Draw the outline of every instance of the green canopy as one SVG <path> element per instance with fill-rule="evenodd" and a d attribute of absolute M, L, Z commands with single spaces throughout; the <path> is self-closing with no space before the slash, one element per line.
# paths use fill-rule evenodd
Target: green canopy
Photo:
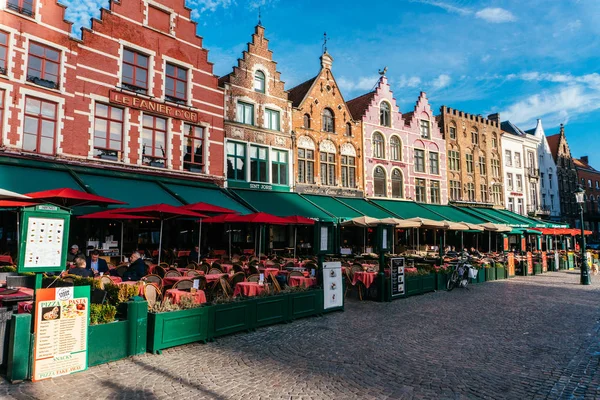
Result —
<path fill-rule="evenodd" d="M 339 220 L 346 220 L 362 216 L 364 215 L 333 197 L 328 196 L 312 195 L 304 194 L 300 196 L 311 202 L 322 210 L 335 217 Z"/>
<path fill-rule="evenodd" d="M 513 228 L 511 232 L 508 233 L 511 234 L 516 234 L 520 235 L 521 234 L 538 235 L 542 235 L 542 232 L 536 230 L 523 228 Z"/>
<path fill-rule="evenodd" d="M 61 165 L 46 163 L 29 163 L 19 160 L 20 162 L 16 162 L 8 164 L 0 163 L 0 186 L 4 189 L 16 192 L 22 194 L 61 188 L 69 188 L 84 191 L 67 168 Z M 39 168 L 34 166 L 39 165 Z"/>
<path fill-rule="evenodd" d="M 439 215 L 443 218 L 440 220 L 445 220 L 453 222 L 463 222 L 471 224 L 481 224 L 489 221 L 487 221 L 481 218 L 475 216 L 462 208 L 449 205 L 444 205 L 422 204 L 421 206 Z"/>
<path fill-rule="evenodd" d="M 420 204 L 412 201 L 403 201 L 393 200 L 373 199 L 372 202 L 378 205 L 394 215 L 404 219 L 419 217 L 436 221 L 441 221 L 445 219 L 444 217 L 424 207 Z"/>
<path fill-rule="evenodd" d="M 224 191 L 216 186 L 212 188 L 208 187 L 198 187 L 179 184 L 164 183 L 165 187 L 179 197 L 183 199 L 186 203 L 191 204 L 201 202 L 226 208 L 244 214 L 249 214 L 251 211 L 234 199 Z"/>
<path fill-rule="evenodd" d="M 510 218 L 513 218 L 521 221 L 529 227 L 538 227 L 540 228 L 547 227 L 547 224 L 540 220 L 535 219 L 523 216 L 505 209 L 493 209 L 497 212 Z"/>
<path fill-rule="evenodd" d="M 335 199 L 354 209 L 366 216 L 379 219 L 390 218 L 396 217 L 394 215 L 386 211 L 379 207 L 374 203 L 365 199 L 359 198 L 343 198 L 339 197 Z"/>
<path fill-rule="evenodd" d="M 528 224 L 521 221 L 502 214 L 497 212 L 497 210 L 490 208 L 468 207 L 471 212 L 490 222 L 497 224 L 504 224 L 513 227 L 527 227 Z"/>
<path fill-rule="evenodd" d="M 290 192 L 269 192 L 239 189 L 231 189 L 229 190 L 250 205 L 251 207 L 260 212 L 264 212 L 281 217 L 297 215 L 322 221 L 330 222 L 335 220 L 332 216 L 298 194 Z"/>

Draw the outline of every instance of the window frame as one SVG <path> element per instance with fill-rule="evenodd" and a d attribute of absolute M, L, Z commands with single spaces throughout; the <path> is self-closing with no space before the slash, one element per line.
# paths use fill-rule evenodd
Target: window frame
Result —
<path fill-rule="evenodd" d="M 345 136 L 347 137 L 351 137 L 353 136 L 352 129 L 352 124 L 349 122 L 348 121 L 345 125 Z"/>
<path fill-rule="evenodd" d="M 186 104 L 188 100 L 188 77 L 189 69 L 185 68 L 181 66 L 170 62 L 166 62 L 165 67 L 165 99 L 177 103 L 181 103 Z M 183 83 L 184 87 L 183 93 L 183 97 L 176 96 L 178 92 L 177 87 L 177 83 L 179 82 Z M 170 65 L 174 70 L 174 75 L 169 75 L 168 71 Z M 180 71 L 183 71 L 185 74 L 184 78 L 180 78 L 178 75 Z M 173 88 L 169 88 L 169 83 L 170 79 L 175 87 Z M 168 94 L 170 90 L 173 94 Z"/>
<path fill-rule="evenodd" d="M 248 170 L 247 159 L 248 150 L 247 147 L 247 143 L 243 142 L 231 141 L 227 141 L 226 144 L 227 179 L 235 181 L 247 181 Z M 235 168 L 238 159 L 242 160 L 243 164 L 240 172 Z M 231 171 L 234 173 L 230 174 L 229 163 L 230 158 L 233 159 Z M 229 144 L 233 145 L 234 152 L 232 153 L 229 152 Z M 241 179 L 238 175 L 238 173 L 242 175 Z M 237 150 L 242 149 L 241 153 Z M 233 174 L 233 178 L 229 176 Z"/>
<path fill-rule="evenodd" d="M 479 171 L 480 175 L 485 176 L 487 175 L 487 168 L 486 161 L 486 157 L 482 155 L 480 155 L 479 158 Z"/>
<path fill-rule="evenodd" d="M 500 177 L 500 164 L 498 159 L 492 157 L 491 162 L 492 175 L 495 179 L 496 178 Z"/>
<path fill-rule="evenodd" d="M 381 159 L 385 159 L 385 139 L 382 133 L 378 132 L 374 132 L 373 135 L 372 139 L 373 147 L 373 158 Z"/>
<path fill-rule="evenodd" d="M 448 163 L 450 171 L 459 172 L 461 171 L 461 163 L 460 152 L 457 150 L 449 150 L 448 153 Z"/>
<path fill-rule="evenodd" d="M 422 178 L 415 178 L 415 202 L 424 203 L 428 202 L 427 201 L 427 189 L 426 180 Z"/>
<path fill-rule="evenodd" d="M 341 155 L 341 173 L 342 187 L 351 188 L 356 188 L 356 157 L 349 155 Z"/>
<path fill-rule="evenodd" d="M 400 199 L 404 198 L 404 178 L 402 172 L 399 168 L 393 168 L 390 179 L 391 181 L 392 198 L 400 198 Z M 395 194 L 399 189 L 399 195 Z M 395 190 L 396 187 L 398 190 Z"/>
<path fill-rule="evenodd" d="M 513 173 L 508 172 L 506 175 L 507 181 L 507 190 L 513 191 L 514 190 L 514 186 Z"/>
<path fill-rule="evenodd" d="M 504 157 L 505 166 L 512 167 L 513 163 L 512 158 L 512 151 L 510 150 L 505 150 Z"/>
<path fill-rule="evenodd" d="M 392 126 L 391 119 L 391 104 L 387 101 L 383 100 L 380 104 L 380 125 L 384 127 L 390 127 Z"/>
<path fill-rule="evenodd" d="M 392 135 L 390 138 L 390 160 L 395 161 L 402 161 L 402 142 L 400 138 L 396 135 Z"/>
<path fill-rule="evenodd" d="M 114 156 L 117 161 L 119 152 L 123 152 L 124 142 L 123 144 L 125 119 L 125 109 L 107 103 L 99 102 L 94 103 L 94 125 L 92 145 L 94 151 L 99 150 L 109 156 Z M 96 146 L 97 119 L 104 120 L 106 124 L 105 141 L 107 146 L 103 147 Z M 120 137 L 119 141 L 121 147 L 117 150 L 110 147 L 111 138 L 111 128 L 113 122 L 121 124 Z M 107 117 L 102 116 L 98 116 L 98 106 L 102 106 L 107 107 Z M 119 110 L 121 113 L 121 120 L 112 117 L 114 110 Z M 100 158 L 105 154 L 93 155 Z M 108 154 L 105 153 L 116 152 L 118 153 L 114 155 Z"/>
<path fill-rule="evenodd" d="M 150 86 L 150 70 L 151 56 L 135 49 L 124 47 L 123 50 L 122 69 L 121 74 L 121 86 L 126 89 L 138 93 L 147 94 Z M 145 86 L 140 86 L 137 78 L 138 74 L 142 70 L 146 72 Z M 133 76 L 131 78 L 131 82 L 126 82 L 125 69 L 125 65 L 131 67 Z M 126 53 L 128 52 L 133 54 L 133 62 L 126 61 Z M 141 57 L 146 59 L 146 66 L 138 65 L 138 59 Z"/>
<path fill-rule="evenodd" d="M 265 128 L 271 130 L 276 131 L 280 131 L 281 122 L 280 111 L 268 108 L 265 108 L 265 113 L 264 111 L 265 119 Z M 271 119 L 275 116 L 276 118 L 276 127 L 272 126 L 273 119 Z"/>
<path fill-rule="evenodd" d="M 6 8 L 29 17 L 34 17 L 35 15 L 34 8 L 35 10 L 35 0 L 8 0 L 6 3 Z M 25 8 L 24 3 L 31 3 L 31 9 Z"/>
<path fill-rule="evenodd" d="M 271 181 L 273 184 L 284 185 L 288 185 L 288 176 L 289 154 L 288 150 L 275 149 L 271 149 Z M 285 161 L 281 161 L 282 154 L 285 158 Z"/>
<path fill-rule="evenodd" d="M 460 201 L 462 197 L 462 190 L 461 181 L 451 180 L 449 182 L 450 198 L 455 201 Z"/>
<path fill-rule="evenodd" d="M 488 199 L 487 184 L 485 183 L 480 183 L 480 192 L 481 202 L 486 203 L 488 203 Z"/>
<path fill-rule="evenodd" d="M 429 154 L 429 170 L 430 174 L 435 175 L 440 175 L 440 161 L 439 153 L 430 151 Z M 435 158 L 431 157 L 435 155 Z"/>
<path fill-rule="evenodd" d="M 319 151 L 319 155 L 321 184 L 327 186 L 336 186 L 337 179 L 336 172 L 336 153 L 332 153 L 321 151 Z M 334 160 L 330 160 L 330 156 L 332 156 Z"/>
<path fill-rule="evenodd" d="M 415 172 L 425 173 L 426 171 L 425 158 L 425 150 L 423 149 L 419 149 L 415 148 L 414 151 L 414 168 Z M 421 164 L 420 165 L 419 160 L 423 160 Z M 419 152 L 423 156 L 418 156 Z"/>
<path fill-rule="evenodd" d="M 303 116 L 303 127 L 306 129 L 311 129 L 311 118 L 309 114 L 307 113 L 306 112 Z"/>
<path fill-rule="evenodd" d="M 466 191 L 467 197 L 467 201 L 471 202 L 475 202 L 476 200 L 475 188 L 475 184 L 471 182 L 470 182 L 466 184 L 467 188 Z"/>
<path fill-rule="evenodd" d="M 466 166 L 466 172 L 470 174 L 473 174 L 474 172 L 474 158 L 472 153 L 467 153 L 465 154 Z"/>
<path fill-rule="evenodd" d="M 236 122 L 241 124 L 254 126 L 255 120 L 255 104 L 238 100 L 236 104 Z M 249 122 L 246 121 L 246 111 L 247 109 L 251 110 L 251 121 Z M 240 106 L 242 111 L 240 113 Z"/>
<path fill-rule="evenodd" d="M 265 94 L 266 92 L 266 74 L 261 70 L 256 70 L 254 74 L 253 84 L 253 88 L 255 92 Z M 258 82 L 261 87 L 257 88 L 257 82 Z"/>
<path fill-rule="evenodd" d="M 427 139 L 431 139 L 431 121 L 429 120 L 420 119 L 420 126 L 419 124 L 421 138 Z M 425 136 L 424 133 L 424 128 L 426 128 L 425 131 Z"/>
<path fill-rule="evenodd" d="M 322 114 L 322 131 L 324 132 L 335 133 L 335 113 L 329 108 L 324 108 Z M 330 115 L 326 115 L 327 112 Z"/>
<path fill-rule="evenodd" d="M 183 141 L 182 144 L 183 147 L 182 152 L 182 161 L 183 169 L 187 171 L 205 173 L 205 146 L 206 128 L 203 126 L 186 123 L 184 123 Z M 196 162 L 197 155 L 195 151 L 197 141 L 200 142 L 200 147 L 201 151 L 200 158 L 201 158 L 200 162 Z M 201 129 L 201 137 L 189 135 L 190 129 Z M 192 141 L 191 152 L 187 153 L 187 144 L 190 139 Z M 185 161 L 186 154 L 191 154 L 190 161 Z"/>
<path fill-rule="evenodd" d="M 40 86 L 52 89 L 56 89 L 60 88 L 61 78 L 61 67 L 62 51 L 47 45 L 32 40 L 29 42 L 27 56 L 27 63 L 26 80 Z M 32 47 L 34 46 L 40 47 L 43 51 L 43 55 L 32 54 Z M 38 59 L 41 65 L 39 70 L 32 67 L 32 58 Z M 55 65 L 56 69 L 56 74 L 54 74 L 47 72 L 48 65 Z M 56 60 L 54 60 L 47 55 L 53 52 L 56 53 Z M 46 79 L 53 75 L 57 80 Z M 33 72 L 39 73 L 37 75 L 31 74 Z M 45 84 L 39 81 L 49 82 Z"/>
<path fill-rule="evenodd" d="M 384 167 L 378 165 L 374 168 L 373 173 L 373 193 L 375 197 L 387 197 L 387 175 Z M 378 171 L 381 171 L 382 173 L 378 175 Z M 378 194 L 378 187 L 381 190 Z"/>
<path fill-rule="evenodd" d="M 452 140 L 456 140 L 457 136 L 457 129 L 456 125 L 452 124 L 450 124 L 449 127 L 449 138 Z"/>
<path fill-rule="evenodd" d="M 58 108 L 58 103 L 33 96 L 26 95 L 25 98 L 23 114 L 23 134 L 22 149 L 24 152 L 40 154 L 52 155 L 56 155 L 56 149 L 57 133 L 59 121 Z M 43 136 L 43 121 L 49 121 L 55 124 L 54 125 L 52 140 L 52 153 L 40 152 L 42 137 L 48 138 L 48 136 Z M 40 102 L 40 114 L 31 114 L 27 112 L 27 101 L 30 99 Z M 27 118 L 37 119 L 37 128 L 35 134 L 25 133 L 26 121 Z M 44 117 L 41 111 L 43 107 L 43 103 L 51 104 L 54 108 L 54 120 L 48 117 Z M 36 148 L 33 150 L 27 150 L 24 148 L 26 135 L 35 136 L 36 140 Z"/>
<path fill-rule="evenodd" d="M 477 129 L 473 129 L 471 132 L 471 140 L 472 144 L 477 145 L 479 145 L 479 133 Z"/>
<path fill-rule="evenodd" d="M 268 183 L 270 178 L 269 163 L 270 160 L 269 155 L 269 149 L 267 146 L 263 146 L 254 144 L 250 144 L 249 149 L 250 170 L 250 182 L 264 183 Z M 260 180 L 260 169 L 264 166 L 265 175 L 264 180 Z M 260 150 L 265 150 L 265 158 L 260 158 Z M 258 179 L 253 179 L 253 171 L 256 167 L 256 178 Z M 255 158 L 252 154 L 253 149 L 256 149 L 257 155 Z"/>
<path fill-rule="evenodd" d="M 156 160 L 163 160 L 164 166 L 158 168 L 167 168 L 168 156 L 168 118 L 151 114 L 143 114 L 142 119 L 142 164 L 144 165 L 157 167 L 153 163 L 160 162 Z M 145 146 L 143 142 L 146 129 L 147 130 L 151 130 L 152 134 L 152 155 L 147 155 Z M 157 132 L 164 133 L 164 143 L 163 156 L 155 155 L 157 141 L 156 136 Z M 165 124 L 165 129 L 163 130 L 157 127 L 157 120 L 163 120 Z M 150 127 L 146 125 L 146 117 L 152 118 L 152 126 Z M 147 158 L 151 161 L 146 162 L 143 158 Z"/>
<path fill-rule="evenodd" d="M 429 187 L 430 195 L 430 204 L 441 204 L 441 188 L 440 181 L 435 180 L 431 180 L 430 183 Z"/>
<path fill-rule="evenodd" d="M 8 68 L 10 57 L 10 33 L 0 30 L 0 37 L 4 34 L 6 41 L 5 45 L 0 39 L 0 49 L 4 49 L 4 58 L 0 58 L 0 74 L 4 75 L 8 75 Z"/>
<path fill-rule="evenodd" d="M 298 183 L 314 184 L 315 182 L 314 176 L 315 166 L 315 149 L 298 148 L 297 154 L 298 164 Z M 310 159 L 308 156 L 308 152 L 312 152 L 312 156 Z M 301 150 L 303 153 L 302 157 L 300 154 Z M 313 168 L 309 168 L 310 165 Z"/>

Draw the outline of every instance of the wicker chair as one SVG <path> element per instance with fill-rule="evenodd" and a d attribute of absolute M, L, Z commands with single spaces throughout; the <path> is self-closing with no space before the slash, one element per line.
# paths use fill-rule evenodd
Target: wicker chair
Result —
<path fill-rule="evenodd" d="M 128 265 L 124 264 L 120 264 L 116 269 L 116 273 L 121 277 L 123 277 L 125 273 L 126 273 L 128 269 Z"/>
<path fill-rule="evenodd" d="M 109 276 L 103 275 L 104 276 L 100 277 L 101 289 L 104 289 L 104 286 L 107 284 L 113 284 L 113 282 L 111 278 Z"/>
<path fill-rule="evenodd" d="M 318 268 L 317 264 L 311 261 L 304 264 L 304 268 L 308 270 L 313 269 L 318 269 Z"/>
<path fill-rule="evenodd" d="M 184 279 L 178 281 L 173 285 L 172 289 L 190 289 L 193 287 L 193 283 L 192 279 Z"/>
<path fill-rule="evenodd" d="M 158 275 L 162 278 L 164 278 L 167 271 L 162 267 L 158 265 L 154 267 L 154 273 Z"/>
<path fill-rule="evenodd" d="M 258 283 L 260 280 L 260 275 L 256 274 L 251 274 L 253 275 L 248 276 L 247 281 L 250 282 L 254 282 Z"/>
<path fill-rule="evenodd" d="M 161 262 L 159 265 L 166 270 L 168 270 L 170 266 L 169 263 L 165 262 Z"/>
<path fill-rule="evenodd" d="M 279 270 L 283 269 L 282 268 L 280 263 L 273 263 L 270 268 L 275 268 Z"/>
<path fill-rule="evenodd" d="M 270 274 L 269 274 L 267 278 L 266 277 L 267 282 L 271 283 L 274 293 L 277 294 L 281 292 L 281 288 L 278 281 L 277 280 L 274 275 Z"/>
<path fill-rule="evenodd" d="M 208 275 L 217 274 L 221 274 L 224 272 L 221 269 L 217 268 L 211 268 L 208 272 L 207 276 Z"/>
<path fill-rule="evenodd" d="M 346 282 L 346 286 L 344 294 L 344 298 L 346 297 L 349 290 L 351 290 L 352 286 L 352 279 L 351 272 L 349 268 L 343 268 L 343 272 L 345 279 Z"/>
<path fill-rule="evenodd" d="M 363 270 L 363 269 L 362 265 L 358 264 L 353 264 L 350 269 L 353 275 L 356 272 L 362 272 Z"/>
<path fill-rule="evenodd" d="M 206 275 L 210 269 L 210 265 L 208 263 L 204 262 L 196 268 L 199 271 L 203 271 Z"/>
<path fill-rule="evenodd" d="M 148 308 L 152 308 L 157 301 L 160 301 L 161 295 L 162 297 L 161 291 L 157 285 L 153 283 L 147 283 L 144 287 L 144 292 L 143 290 L 144 297 L 148 303 Z"/>
<path fill-rule="evenodd" d="M 184 274 L 187 276 L 194 277 L 199 276 L 202 274 L 198 271 L 190 269 Z"/>
<path fill-rule="evenodd" d="M 290 261 L 286 263 L 284 268 L 295 268 L 295 263 L 291 261 Z"/>
<path fill-rule="evenodd" d="M 233 266 L 233 271 L 236 273 L 240 272 L 245 273 L 245 271 L 242 265 L 238 263 L 234 263 Z"/>
<path fill-rule="evenodd" d="M 197 264 L 194 262 L 192 262 L 188 264 L 186 264 L 188 265 L 184 268 L 191 269 L 195 270 L 197 268 Z"/>
<path fill-rule="evenodd" d="M 225 296 L 229 298 L 233 296 L 233 290 L 228 281 L 227 278 L 223 277 L 219 280 L 218 286 L 219 284 L 220 290 L 218 291 L 222 291 Z"/>
<path fill-rule="evenodd" d="M 237 285 L 237 283 L 246 281 L 245 273 L 243 272 L 236 272 L 230 279 L 230 283 L 233 288 Z"/>
<path fill-rule="evenodd" d="M 222 274 L 223 270 L 223 269 L 220 263 L 216 262 L 215 262 L 211 265 L 211 269 L 219 269 Z"/>
<path fill-rule="evenodd" d="M 163 282 L 162 278 L 158 275 L 154 274 L 149 274 L 141 279 L 147 283 L 152 283 L 156 285 L 159 289 L 163 289 Z"/>
<path fill-rule="evenodd" d="M 168 277 L 181 277 L 182 275 L 179 271 L 175 270 L 170 270 L 166 272 L 164 276 L 165 278 Z"/>
<path fill-rule="evenodd" d="M 250 264 L 248 268 L 248 271 L 250 275 L 260 274 L 260 272 L 256 265 Z"/>

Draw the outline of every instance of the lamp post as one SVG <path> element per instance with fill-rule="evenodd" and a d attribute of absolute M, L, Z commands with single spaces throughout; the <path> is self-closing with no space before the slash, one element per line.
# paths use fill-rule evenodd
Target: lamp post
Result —
<path fill-rule="evenodd" d="M 575 195 L 577 204 L 579 204 L 580 210 L 581 237 L 581 256 L 582 260 L 581 267 L 581 273 L 580 284 L 585 285 L 590 285 L 591 283 L 586 259 L 585 248 L 584 220 L 583 213 L 583 208 L 585 191 L 580 185 L 575 193 Z"/>

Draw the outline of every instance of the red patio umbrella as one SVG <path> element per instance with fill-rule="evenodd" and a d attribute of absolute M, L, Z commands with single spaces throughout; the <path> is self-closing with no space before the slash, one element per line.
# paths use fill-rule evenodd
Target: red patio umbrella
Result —
<path fill-rule="evenodd" d="M 123 213 L 116 212 L 119 210 L 123 211 L 125 209 L 115 209 L 113 210 L 108 210 L 89 214 L 80 216 L 79 215 L 78 219 L 101 219 L 120 220 L 121 224 L 121 239 L 120 243 L 121 251 L 121 257 L 123 257 L 123 244 L 124 220 L 130 220 L 153 219 L 158 219 L 156 218 L 139 215 L 130 215 Z"/>
<path fill-rule="evenodd" d="M 219 215 L 212 217 L 206 218 L 202 220 L 201 221 L 205 223 L 230 223 L 235 221 L 231 221 L 239 216 L 238 214 L 221 214 L 223 215 Z"/>
<path fill-rule="evenodd" d="M 197 202 L 199 203 L 190 204 L 182 206 L 181 208 L 191 211 L 204 213 L 209 214 L 237 214 L 237 212 L 233 210 L 203 202 Z"/>
<path fill-rule="evenodd" d="M 29 202 L 25 201 L 7 200 L 0 200 L 0 208 L 6 208 L 23 207 L 32 206 L 38 204 L 38 203 L 33 201 Z"/>
<path fill-rule="evenodd" d="M 294 230 L 294 249 L 293 256 L 294 260 L 296 259 L 297 237 L 297 225 L 314 225 L 315 221 L 312 219 L 301 216 L 292 216 L 286 217 L 284 218 L 290 222 L 290 224 L 295 225 Z"/>
<path fill-rule="evenodd" d="M 277 216 L 262 212 L 255 213 L 244 215 L 240 215 L 231 219 L 230 222 L 237 223 L 250 223 L 259 225 L 259 231 L 258 252 L 259 258 L 261 253 L 261 242 L 262 236 L 261 232 L 262 228 L 262 225 L 288 225 L 291 223 L 284 218 L 278 217 Z"/>
<path fill-rule="evenodd" d="M 158 263 L 160 263 L 161 252 L 162 248 L 162 239 L 163 225 L 165 220 L 184 217 L 188 217 L 203 218 L 207 217 L 206 215 L 184 209 L 180 207 L 173 206 L 166 204 L 158 204 L 154 205 L 128 209 L 120 209 L 120 212 L 130 215 L 141 215 L 150 218 L 152 217 L 161 220 L 159 242 Z"/>
<path fill-rule="evenodd" d="M 108 198 L 69 188 L 60 188 L 51 190 L 29 193 L 26 195 L 34 199 L 70 208 L 78 206 L 100 205 L 123 204 L 128 204 L 124 202 Z"/>

